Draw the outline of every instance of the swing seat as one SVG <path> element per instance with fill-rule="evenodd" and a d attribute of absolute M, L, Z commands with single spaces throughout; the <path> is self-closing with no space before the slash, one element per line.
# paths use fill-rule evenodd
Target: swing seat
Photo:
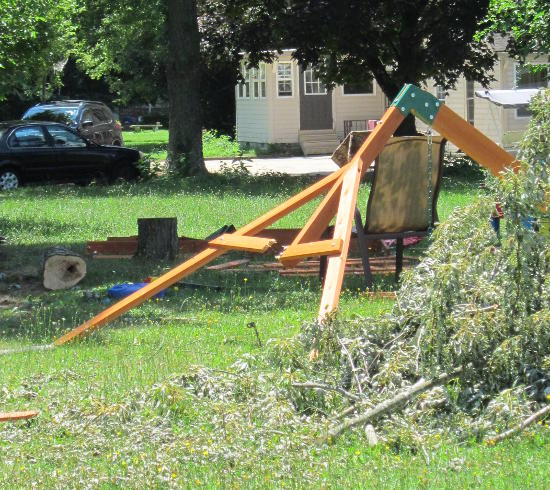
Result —
<path fill-rule="evenodd" d="M 429 170 L 428 153 L 428 138 L 423 136 L 390 137 L 374 166 L 371 189 L 368 199 L 364 226 L 359 208 L 355 210 L 355 235 L 359 244 L 367 288 L 372 288 L 372 276 L 369 259 L 368 241 L 379 240 L 396 240 L 396 280 L 399 280 L 403 261 L 403 241 L 406 237 L 425 237 L 438 221 L 437 205 L 446 141 L 443 137 L 432 137 L 432 159 L 431 184 L 432 200 L 431 211 L 428 211 L 428 174 Z M 359 144 L 360 137 L 355 136 L 356 144 Z M 340 154 L 344 154 L 347 150 L 341 149 Z"/>

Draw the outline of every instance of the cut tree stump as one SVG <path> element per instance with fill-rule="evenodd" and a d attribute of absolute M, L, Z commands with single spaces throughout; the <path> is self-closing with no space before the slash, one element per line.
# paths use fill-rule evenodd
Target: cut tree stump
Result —
<path fill-rule="evenodd" d="M 136 257 L 151 259 L 166 259 L 173 260 L 177 257 L 178 249 L 177 218 L 138 218 L 138 239 Z"/>
<path fill-rule="evenodd" d="M 46 289 L 53 290 L 67 289 L 72 287 L 82 280 L 85 276 L 87 271 L 86 264 L 82 257 L 68 249 L 61 247 L 56 247 L 45 250 L 43 254 L 42 265 L 42 273 L 43 285 Z"/>

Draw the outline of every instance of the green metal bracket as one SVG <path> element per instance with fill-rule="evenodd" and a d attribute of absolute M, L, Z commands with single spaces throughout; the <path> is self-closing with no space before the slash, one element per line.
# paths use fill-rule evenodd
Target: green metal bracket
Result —
<path fill-rule="evenodd" d="M 441 101 L 429 93 L 412 84 L 405 84 L 390 106 L 398 108 L 405 118 L 410 113 L 411 113 L 430 126 L 432 125 L 441 105 Z"/>

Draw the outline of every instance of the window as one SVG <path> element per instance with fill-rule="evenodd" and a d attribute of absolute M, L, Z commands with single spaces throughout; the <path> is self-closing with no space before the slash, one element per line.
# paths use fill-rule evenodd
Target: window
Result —
<path fill-rule="evenodd" d="M 322 95 L 326 94 L 326 87 L 321 81 L 315 74 L 312 68 L 307 68 L 309 69 L 304 70 L 304 93 L 307 95 Z"/>
<path fill-rule="evenodd" d="M 277 91 L 278 97 L 293 97 L 292 67 L 291 62 L 279 62 L 277 65 Z"/>
<path fill-rule="evenodd" d="M 258 68 L 252 68 L 250 71 L 250 78 L 252 89 L 252 98 L 266 98 L 266 74 L 265 63 L 260 63 Z"/>
<path fill-rule="evenodd" d="M 81 122 L 90 121 L 92 121 L 93 124 L 98 124 L 97 117 L 94 118 L 94 115 L 92 110 L 91 109 L 87 109 L 85 110 L 84 110 L 82 115 Z"/>
<path fill-rule="evenodd" d="M 57 147 L 63 146 L 64 147 L 86 147 L 86 143 L 85 140 L 76 134 L 60 126 L 50 125 L 52 126 L 47 126 L 47 130 L 52 137 L 54 141 L 54 145 Z"/>
<path fill-rule="evenodd" d="M 98 121 L 97 122 L 101 124 L 110 122 L 110 121 L 105 112 L 105 111 L 100 108 L 94 108 L 93 111 L 94 119 Z"/>
<path fill-rule="evenodd" d="M 246 64 L 243 60 L 241 63 L 241 73 L 243 80 L 238 86 L 238 98 L 250 98 L 250 71 L 246 69 Z"/>
<path fill-rule="evenodd" d="M 247 69 L 245 61 L 241 61 L 241 73 L 243 81 L 238 86 L 238 98 L 244 99 L 245 98 L 266 98 L 266 72 L 265 63 L 260 63 L 258 68 Z"/>
<path fill-rule="evenodd" d="M 521 65 L 517 63 L 515 65 L 515 88 L 519 89 L 532 88 L 541 88 L 550 86 L 550 83 L 548 77 L 548 65 L 543 64 L 529 65 Z M 516 109 L 516 117 L 521 118 L 530 117 L 531 114 L 527 106 Z"/>
<path fill-rule="evenodd" d="M 343 95 L 374 95 L 374 81 L 371 79 L 359 82 L 347 83 L 343 84 Z"/>
<path fill-rule="evenodd" d="M 15 130 L 10 137 L 8 143 L 10 147 L 21 148 L 32 148 L 47 147 L 49 146 L 46 140 L 44 133 L 40 127 L 32 126 L 34 127 L 23 127 Z"/>
<path fill-rule="evenodd" d="M 467 79 L 466 84 L 466 120 L 472 125 L 474 125 L 474 82 Z"/>
<path fill-rule="evenodd" d="M 437 85 L 435 88 L 435 95 L 438 100 L 443 103 L 445 102 L 446 96 L 446 91 L 444 87 Z"/>

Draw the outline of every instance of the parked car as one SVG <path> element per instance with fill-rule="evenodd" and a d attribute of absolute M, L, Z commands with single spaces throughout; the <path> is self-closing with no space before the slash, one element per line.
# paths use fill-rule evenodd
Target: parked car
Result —
<path fill-rule="evenodd" d="M 22 117 L 23 120 L 53 121 L 64 123 L 76 130 L 87 139 L 99 144 L 122 146 L 123 142 L 121 125 L 115 118 L 110 110 L 104 103 L 98 102 L 78 100 L 63 100 L 38 104 L 27 110 Z"/>
<path fill-rule="evenodd" d="M 118 179 L 132 180 L 139 175 L 138 161 L 142 155 L 137 150 L 116 146 L 100 145 L 85 139 L 75 130 L 61 123 L 26 121 L 0 122 L 0 190 L 14 189 L 27 182 L 40 182 L 49 181 L 86 183 L 97 177 L 104 177 L 112 181 Z"/>

